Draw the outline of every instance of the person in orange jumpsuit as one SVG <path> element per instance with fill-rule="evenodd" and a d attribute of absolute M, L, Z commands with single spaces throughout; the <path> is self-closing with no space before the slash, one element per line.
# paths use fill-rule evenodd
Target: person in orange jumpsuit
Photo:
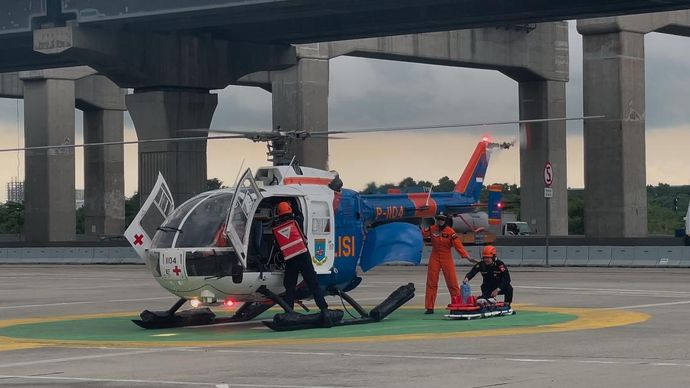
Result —
<path fill-rule="evenodd" d="M 425 314 L 433 314 L 438 289 L 439 273 L 442 270 L 446 284 L 451 296 L 451 304 L 454 301 L 460 302 L 460 290 L 457 277 L 455 265 L 451 250 L 453 248 L 459 253 L 461 257 L 471 262 L 475 263 L 478 261 L 470 259 L 468 254 L 459 238 L 452 227 L 452 219 L 440 212 L 435 218 L 436 223 L 430 227 L 422 230 L 422 235 L 425 241 L 430 241 L 432 246 L 432 251 L 429 259 L 426 283 Z"/>

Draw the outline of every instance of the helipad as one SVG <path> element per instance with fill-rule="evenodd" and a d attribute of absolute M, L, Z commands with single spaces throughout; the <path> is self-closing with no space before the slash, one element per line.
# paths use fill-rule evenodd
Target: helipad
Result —
<path fill-rule="evenodd" d="M 211 326 L 155 330 L 145 330 L 133 324 L 130 320 L 137 317 L 132 313 L 123 313 L 24 319 L 0 321 L 0 343 L 30 346 L 49 346 L 64 345 L 136 347 L 141 346 L 199 346 L 274 345 L 279 344 L 401 341 L 425 339 L 436 340 L 448 338 L 532 334 L 547 332 L 570 331 L 620 326 L 645 321 L 649 316 L 643 313 L 611 310 L 552 308 L 532 306 L 517 306 L 518 315 L 466 321 L 444 320 L 441 314 L 424 316 L 422 308 L 406 308 L 400 309 L 383 322 L 326 329 L 315 329 L 287 332 L 274 332 L 267 328 L 258 320 L 242 323 Z M 270 311 L 260 318 L 269 319 L 275 312 Z"/>

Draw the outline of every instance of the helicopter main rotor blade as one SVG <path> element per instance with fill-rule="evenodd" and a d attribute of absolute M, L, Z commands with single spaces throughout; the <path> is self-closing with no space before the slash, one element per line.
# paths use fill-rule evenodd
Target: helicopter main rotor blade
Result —
<path fill-rule="evenodd" d="M 535 123 L 562 121 L 569 121 L 584 120 L 600 118 L 604 118 L 606 116 L 601 115 L 597 116 L 554 118 L 536 119 L 509 121 L 486 122 L 478 123 L 437 124 L 439 125 L 421 126 L 387 127 L 369 128 L 362 129 L 344 130 L 312 132 L 308 134 L 315 136 L 323 134 L 341 134 L 358 133 L 377 132 L 400 131 L 425 130 L 436 129 L 486 126 Z"/>
<path fill-rule="evenodd" d="M 245 138 L 245 136 L 233 135 L 227 135 L 225 136 L 216 136 L 208 137 L 204 136 L 196 137 L 170 138 L 158 139 L 142 140 L 128 141 L 108 142 L 73 144 L 52 145 L 44 146 L 40 146 L 6 149 L 0 149 L 0 153 L 3 152 L 43 150 L 69 148 L 82 148 L 98 146 L 123 145 L 154 143 L 173 142 L 198 141 L 220 139 L 230 139 Z"/>
<path fill-rule="evenodd" d="M 333 134 L 365 133 L 370 132 L 402 131 L 440 129 L 499 125 L 522 124 L 563 121 L 572 121 L 602 118 L 606 116 L 600 115 L 594 116 L 552 118 L 534 119 L 507 121 L 464 123 L 441 124 L 425 126 L 382 127 L 367 128 L 346 130 L 320 131 L 315 132 L 288 130 L 283 129 L 271 131 L 241 131 L 218 129 L 182 129 L 177 132 L 193 132 L 234 134 L 246 136 L 247 138 L 268 137 L 291 137 L 304 139 L 310 137 L 325 136 Z"/>
<path fill-rule="evenodd" d="M 247 137 L 266 136 L 275 136 L 279 133 L 272 131 L 246 131 L 224 130 L 216 129 L 194 128 L 190 128 L 188 129 L 181 129 L 176 131 L 179 133 L 217 133 L 228 134 L 239 135 Z"/>

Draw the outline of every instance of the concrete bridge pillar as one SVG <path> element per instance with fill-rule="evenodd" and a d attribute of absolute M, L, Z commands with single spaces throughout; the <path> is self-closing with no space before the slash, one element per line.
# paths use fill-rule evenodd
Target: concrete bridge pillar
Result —
<path fill-rule="evenodd" d="M 546 223 L 548 218 L 550 235 L 568 235 L 566 128 L 565 121 L 548 122 L 526 124 L 520 127 L 520 138 L 521 210 L 522 220 L 529 223 L 531 228 L 538 234 L 546 234 Z M 521 120 L 565 117 L 566 111 L 565 82 L 557 81 L 539 80 L 519 82 L 519 107 Z M 544 196 L 544 167 L 548 161 L 553 165 L 554 178 L 551 186 L 553 190 L 553 198 L 547 200 Z M 545 213 L 548 205 L 549 216 Z"/>
<path fill-rule="evenodd" d="M 209 129 L 217 103 L 217 95 L 208 93 L 208 91 L 177 89 L 179 90 L 168 90 L 136 91 L 126 96 L 126 104 L 134 123 L 139 140 L 145 140 L 167 138 L 198 137 L 206 136 L 208 132 L 199 131 L 189 132 L 181 131 L 185 129 Z M 206 190 L 207 169 L 206 140 L 192 141 L 149 143 L 139 144 L 139 188 L 142 202 L 147 198 L 157 178 L 158 172 L 162 173 L 170 188 L 177 206 L 194 195 Z"/>
<path fill-rule="evenodd" d="M 647 211 L 645 145 L 645 92 L 644 33 L 620 30 L 591 34 L 581 28 L 583 39 L 584 115 L 606 115 L 603 119 L 589 120 L 584 123 L 585 187 L 585 235 L 593 237 L 635 237 L 647 235 Z"/>
<path fill-rule="evenodd" d="M 124 198 L 124 153 L 122 144 L 100 147 L 87 147 L 84 151 L 84 196 L 85 216 L 84 233 L 88 235 L 114 235 L 123 233 L 125 219 Z M 123 111 L 113 110 L 97 110 L 83 110 L 84 143 L 115 142 L 123 140 L 124 116 Z"/>
<path fill-rule="evenodd" d="M 111 146 L 85 147 L 84 152 L 84 186 L 85 190 L 84 213 L 85 218 L 84 231 L 85 235 L 112 235 L 121 234 L 124 229 L 124 154 L 123 145 L 109 145 Z M 93 75 L 77 81 L 77 106 L 83 113 L 84 143 L 116 142 L 123 140 L 125 107 L 124 100 L 125 90 L 120 88 L 107 78 L 101 75 Z"/>
<path fill-rule="evenodd" d="M 273 126 L 288 129 L 302 130 L 310 132 L 328 131 L 329 59 L 322 59 L 300 58 L 296 65 L 285 70 L 271 72 L 273 111 Z M 328 140 L 324 138 L 317 139 L 313 138 L 308 140 L 293 142 L 291 151 L 300 165 L 328 170 Z"/>
<path fill-rule="evenodd" d="M 84 142 L 122 141 L 123 135 L 124 91 L 104 76 L 95 74 L 94 70 L 84 66 L 78 67 L 0 74 L 0 97 L 25 98 L 26 146 L 56 145 L 66 142 L 73 145 L 74 131 L 74 108 L 84 111 Z M 56 241 L 73 240 L 75 235 L 74 214 L 74 150 L 59 150 L 26 152 L 26 186 L 25 193 L 27 241 Z M 86 148 L 84 152 L 85 190 L 85 235 L 120 234 L 124 227 L 124 203 L 123 146 L 114 146 Z"/>
<path fill-rule="evenodd" d="M 25 204 L 25 238 L 27 242 L 64 241 L 74 240 L 76 236 L 75 201 L 75 161 L 73 148 L 25 151 L 25 184 L 24 188 Z M 73 78 L 53 74 L 49 71 L 20 72 L 24 90 L 25 143 L 26 147 L 60 144 L 74 144 L 75 98 L 75 84 Z"/>

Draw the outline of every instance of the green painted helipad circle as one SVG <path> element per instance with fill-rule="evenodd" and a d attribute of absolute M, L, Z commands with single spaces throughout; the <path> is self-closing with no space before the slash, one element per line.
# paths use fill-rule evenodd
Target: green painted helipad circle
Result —
<path fill-rule="evenodd" d="M 152 344 L 187 343 L 198 345 L 211 345 L 216 342 L 247 342 L 285 340 L 307 340 L 360 338 L 364 337 L 409 336 L 439 334 L 546 326 L 560 324 L 575 320 L 578 316 L 574 314 L 546 311 L 522 311 L 512 316 L 465 321 L 445 320 L 441 314 L 431 315 L 424 315 L 422 309 L 405 309 L 397 311 L 383 322 L 361 325 L 343 326 L 331 329 L 315 329 L 286 332 L 274 332 L 264 326 L 259 320 L 238 324 L 156 330 L 148 330 L 140 328 L 131 322 L 137 316 L 89 317 L 81 319 L 33 322 L 0 327 L 0 336 L 23 340 L 69 342 L 74 341 L 78 342 L 87 341 L 91 342 Z M 261 319 L 269 319 L 275 312 L 268 312 Z"/>

